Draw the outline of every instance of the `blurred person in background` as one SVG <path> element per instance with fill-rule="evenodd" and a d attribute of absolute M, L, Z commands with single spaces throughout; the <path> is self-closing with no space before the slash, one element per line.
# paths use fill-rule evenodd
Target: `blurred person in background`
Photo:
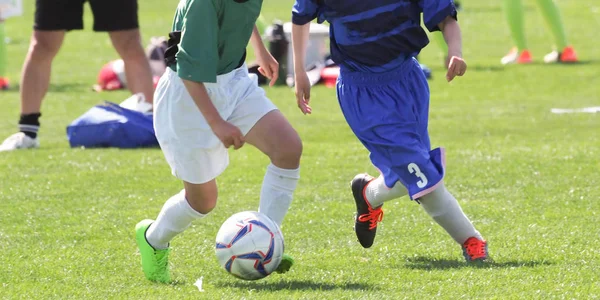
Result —
<path fill-rule="evenodd" d="M 0 0 L 0 91 L 4 90 L 8 90 L 9 86 L 9 81 L 6 76 L 7 60 L 6 40 L 5 29 L 5 20 L 11 17 L 20 16 L 22 15 L 22 0 Z"/>
<path fill-rule="evenodd" d="M 39 147 L 38 131 L 40 127 L 41 107 L 42 101 L 49 87 L 52 63 L 62 44 L 67 31 L 83 29 L 84 4 L 89 1 L 94 17 L 94 32 L 108 32 L 113 46 L 125 63 L 126 75 L 129 89 L 135 94 L 141 93 L 145 96 L 139 99 L 152 105 L 153 97 L 153 90 L 152 73 L 141 42 L 138 20 L 138 5 L 137 0 L 36 0 L 34 32 L 32 36 L 28 53 L 23 66 L 20 89 L 21 97 L 21 113 L 19 121 L 19 132 L 8 137 L 0 146 L 0 151 L 7 151 Z"/>
<path fill-rule="evenodd" d="M 572 63 L 578 61 L 576 53 L 572 46 L 569 45 L 561 18 L 559 10 L 556 4 L 553 0 L 536 0 L 543 16 L 550 29 L 555 40 L 555 49 L 544 57 L 544 62 L 549 63 L 554 63 L 558 62 L 567 63 Z M 522 0 L 504 0 L 505 11 L 512 37 L 516 45 L 512 48 L 508 54 L 501 59 L 501 64 L 509 64 L 513 63 L 524 64 L 531 63 L 533 59 L 528 47 L 525 35 L 524 22 L 524 13 Z"/>

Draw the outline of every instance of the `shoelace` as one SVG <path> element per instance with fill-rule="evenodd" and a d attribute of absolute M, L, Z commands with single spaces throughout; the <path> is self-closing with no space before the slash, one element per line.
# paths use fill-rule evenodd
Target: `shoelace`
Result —
<path fill-rule="evenodd" d="M 476 239 L 472 239 L 474 240 L 469 241 L 465 244 L 465 248 L 468 255 L 473 259 L 482 258 L 486 256 L 485 246 L 486 244 L 482 241 Z"/>
<path fill-rule="evenodd" d="M 154 257 L 156 260 L 158 266 L 160 266 L 160 267 L 154 270 L 154 276 L 158 278 L 159 277 L 163 276 L 163 271 L 168 265 L 168 252 L 163 254 L 160 258 L 156 258 L 156 251 Z"/>
<path fill-rule="evenodd" d="M 157 259 L 157 264 L 161 266 L 161 267 L 165 266 L 166 267 L 168 263 L 168 252 L 164 252 L 161 257 Z"/>
<path fill-rule="evenodd" d="M 374 209 L 369 209 L 369 213 L 361 215 L 358 217 L 358 221 L 361 222 L 369 222 L 369 230 L 372 230 L 377 227 L 378 223 L 378 222 L 382 221 L 383 217 L 383 212 L 380 206 L 379 208 L 372 210 Z"/>

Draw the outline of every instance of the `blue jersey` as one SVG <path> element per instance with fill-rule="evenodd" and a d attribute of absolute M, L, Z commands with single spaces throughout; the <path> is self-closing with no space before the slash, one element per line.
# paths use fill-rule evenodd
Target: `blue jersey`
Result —
<path fill-rule="evenodd" d="M 403 62 L 419 53 L 429 42 L 427 35 L 421 26 L 421 13 L 423 13 L 424 23 L 428 30 L 433 31 L 439 30 L 438 24 L 449 16 L 456 18 L 456 9 L 452 0 L 296 0 L 293 8 L 292 23 L 299 25 L 303 25 L 315 19 L 320 23 L 326 21 L 330 23 L 331 54 L 333 60 L 341 66 L 343 71 L 354 71 L 376 73 L 391 71 L 399 67 Z"/>

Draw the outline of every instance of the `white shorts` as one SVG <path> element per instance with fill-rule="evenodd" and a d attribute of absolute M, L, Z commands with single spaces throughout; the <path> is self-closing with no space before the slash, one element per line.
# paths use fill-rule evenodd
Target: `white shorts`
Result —
<path fill-rule="evenodd" d="M 160 80 L 154 95 L 154 127 L 157 139 L 174 176 L 184 181 L 195 184 L 205 183 L 215 178 L 225 170 L 229 163 L 228 151 L 213 132 L 191 97 L 177 73 L 168 68 Z M 246 135 L 257 122 L 270 111 L 277 109 L 275 105 L 267 98 L 263 89 L 258 86 L 256 76 L 250 78 L 245 64 L 240 68 L 226 74 L 217 76 L 217 83 L 205 83 L 206 88 L 213 103 L 222 118 L 236 126 Z"/>
<path fill-rule="evenodd" d="M 0 20 L 9 19 L 7 18 L 18 16 L 22 16 L 23 12 L 22 0 L 0 0 Z"/>

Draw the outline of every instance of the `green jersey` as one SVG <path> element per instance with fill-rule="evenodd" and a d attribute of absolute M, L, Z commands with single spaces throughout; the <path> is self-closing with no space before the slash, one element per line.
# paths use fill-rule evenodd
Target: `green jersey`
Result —
<path fill-rule="evenodd" d="M 176 56 L 176 63 L 169 66 L 183 79 L 199 82 L 216 82 L 217 75 L 228 73 L 240 66 L 240 62 L 245 58 L 245 52 L 262 5 L 263 0 L 181 0 L 175 15 L 172 30 L 181 32 L 181 38 Z"/>

